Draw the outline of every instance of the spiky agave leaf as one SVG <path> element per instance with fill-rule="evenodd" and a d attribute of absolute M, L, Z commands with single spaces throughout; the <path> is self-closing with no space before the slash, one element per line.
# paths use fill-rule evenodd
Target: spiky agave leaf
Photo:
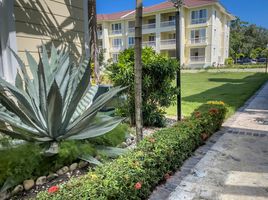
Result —
<path fill-rule="evenodd" d="M 24 64 L 18 56 L 14 54 L 22 68 L 18 70 L 15 87 L 12 85 L 0 78 L 0 100 L 7 111 L 0 110 L 0 131 L 5 134 L 15 138 L 31 141 L 47 142 L 51 143 L 66 140 L 82 140 L 99 136 L 108 132 L 117 126 L 122 120 L 122 118 L 97 115 L 100 109 L 124 88 L 117 87 L 100 96 L 94 102 L 93 100 L 98 90 L 98 86 L 94 86 L 90 87 L 90 68 L 87 60 L 80 63 L 79 67 L 74 66 L 70 61 L 68 52 L 64 50 L 58 51 L 53 45 L 51 48 L 50 57 L 44 45 L 43 45 L 39 63 L 34 60 L 30 53 L 26 52 L 31 76 L 28 73 Z M 2 125 L 7 123 L 7 127 Z"/>

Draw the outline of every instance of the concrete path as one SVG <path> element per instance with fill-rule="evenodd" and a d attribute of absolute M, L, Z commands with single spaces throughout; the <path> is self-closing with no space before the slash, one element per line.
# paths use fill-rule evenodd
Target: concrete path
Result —
<path fill-rule="evenodd" d="M 160 186 L 152 195 L 150 200 L 162 199 L 175 200 L 258 200 L 268 200 L 268 81 L 258 93 L 247 102 L 244 107 L 239 110 L 235 115 L 224 123 L 222 130 L 217 133 L 209 140 L 205 146 L 201 147 L 204 155 L 200 158 L 199 149 L 195 154 L 195 159 L 191 158 L 187 161 L 186 166 L 183 166 L 181 171 L 176 173 L 164 186 Z M 184 171 L 188 165 L 188 174 Z"/>

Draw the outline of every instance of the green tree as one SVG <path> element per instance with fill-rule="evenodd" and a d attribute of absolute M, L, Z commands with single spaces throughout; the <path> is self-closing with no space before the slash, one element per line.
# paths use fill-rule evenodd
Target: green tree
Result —
<path fill-rule="evenodd" d="M 170 106 L 176 98 L 177 90 L 173 83 L 176 77 L 176 71 L 178 67 L 178 64 L 176 60 L 172 59 L 156 53 L 155 51 L 150 48 L 144 48 L 142 51 L 142 75 L 143 73 L 142 80 L 143 85 L 142 88 L 142 104 L 143 124 L 146 126 L 164 126 L 164 113 L 165 115 L 164 108 Z M 134 49 L 127 49 L 119 54 L 119 58 L 118 63 L 113 63 L 107 68 L 109 73 L 109 78 L 111 79 L 115 86 L 120 85 L 128 87 L 124 92 L 127 98 L 126 104 L 124 105 L 122 104 L 119 110 L 122 116 L 129 116 L 131 120 L 131 124 L 135 126 L 135 102 L 134 79 L 134 62 L 135 58 L 134 53 Z"/>

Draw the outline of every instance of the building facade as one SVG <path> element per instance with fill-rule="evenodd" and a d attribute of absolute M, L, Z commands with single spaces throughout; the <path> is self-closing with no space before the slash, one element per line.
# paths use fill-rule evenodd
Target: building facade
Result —
<path fill-rule="evenodd" d="M 10 82 L 14 81 L 18 65 L 10 49 L 17 53 L 24 62 L 27 67 L 28 63 L 25 54 L 25 50 L 29 51 L 37 61 L 39 59 L 38 50 L 43 43 L 48 47 L 50 47 L 52 43 L 57 47 L 64 45 L 68 46 L 75 61 L 80 59 L 86 52 L 88 41 L 88 15 L 87 6 L 88 0 L 24 0 L 0 0 L 0 76 Z"/>
<path fill-rule="evenodd" d="M 226 11 L 226 9 L 216 0 L 185 0 L 184 5 L 181 9 L 181 21 L 180 25 L 181 39 L 181 54 L 180 58 L 183 67 L 189 67 L 191 68 L 223 65 L 225 60 L 229 54 L 229 44 L 230 22 L 234 17 Z M 143 35 L 143 46 L 149 46 L 156 50 L 156 52 L 172 57 L 176 57 L 176 47 L 175 14 L 176 10 L 171 2 L 164 2 L 159 4 L 144 8 L 143 13 L 143 25 L 142 29 Z M 119 52 L 127 48 L 134 46 L 135 40 L 134 36 L 135 32 L 135 10 L 109 14 L 102 14 L 98 15 L 98 29 L 99 47 L 104 49 L 105 60 L 113 59 L 113 61 L 117 61 Z"/>

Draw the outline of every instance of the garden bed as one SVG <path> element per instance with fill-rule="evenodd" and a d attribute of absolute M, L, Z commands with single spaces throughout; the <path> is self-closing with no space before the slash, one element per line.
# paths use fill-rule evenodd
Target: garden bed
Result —
<path fill-rule="evenodd" d="M 162 181 L 169 177 L 172 172 L 177 170 L 182 165 L 183 161 L 189 157 L 195 149 L 199 146 L 212 134 L 219 129 L 225 117 L 226 109 L 223 103 L 211 102 L 201 106 L 188 118 L 172 127 L 163 129 L 156 132 L 139 143 L 136 148 L 130 151 L 126 154 L 115 160 L 102 166 L 90 171 L 87 175 L 77 178 L 72 179 L 66 184 L 56 186 L 56 190 L 42 192 L 36 197 L 41 200 L 52 199 L 58 200 L 69 199 L 89 199 L 94 200 L 103 199 L 146 199 L 154 188 Z"/>

